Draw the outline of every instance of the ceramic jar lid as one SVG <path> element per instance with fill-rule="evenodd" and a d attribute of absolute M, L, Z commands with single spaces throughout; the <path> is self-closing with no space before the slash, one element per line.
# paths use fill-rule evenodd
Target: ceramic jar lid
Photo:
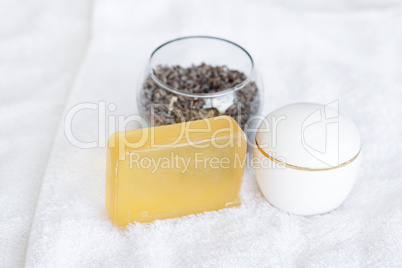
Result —
<path fill-rule="evenodd" d="M 319 169 L 327 169 L 347 164 L 355 159 L 360 152 L 361 144 L 359 132 L 353 121 L 343 114 L 338 111 L 338 101 L 328 105 L 324 105 L 312 103 L 301 103 L 291 104 L 278 109 L 270 113 L 261 124 L 256 135 L 256 144 L 265 154 L 274 159 L 292 166 L 304 168 Z"/>

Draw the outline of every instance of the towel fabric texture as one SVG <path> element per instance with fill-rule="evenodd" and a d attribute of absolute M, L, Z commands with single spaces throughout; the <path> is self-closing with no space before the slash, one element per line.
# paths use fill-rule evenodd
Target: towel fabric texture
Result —
<path fill-rule="evenodd" d="M 25 1 L 0 1 L 0 267 L 23 267 L 27 245 L 38 195 L 59 121 L 61 120 L 67 97 L 87 47 L 89 32 L 89 15 L 92 7 L 84 1 L 45 1 L 39 0 L 34 3 Z"/>
<path fill-rule="evenodd" d="M 0 3 L 13 12 L 0 11 L 8 20 L 8 26 L 0 23 L 0 87 L 1 93 L 0 130 L 0 266 L 55 267 L 217 267 L 306 266 L 350 267 L 363 266 L 394 267 L 402 265 L 402 127 L 400 123 L 402 116 L 402 6 L 396 2 L 371 1 L 367 6 L 358 1 L 334 3 L 314 1 L 193 1 L 115 1 L 97 0 L 91 3 L 83 1 L 70 1 L 27 3 Z M 325 104 L 338 100 L 340 109 L 357 123 L 362 139 L 362 164 L 356 184 L 346 201 L 337 209 L 327 214 L 309 217 L 290 215 L 271 206 L 263 197 L 259 189 L 252 169 L 247 168 L 241 192 L 242 206 L 234 208 L 119 228 L 112 223 L 104 205 L 105 162 L 106 158 L 105 139 L 116 129 L 107 118 L 137 114 L 136 91 L 149 56 L 153 49 L 165 41 L 187 35 L 209 35 L 222 37 L 238 43 L 247 49 L 255 59 L 257 71 L 264 83 L 263 115 L 276 108 L 294 102 L 316 102 Z M 66 127 L 71 128 L 77 140 L 96 143 L 94 148 L 82 149 L 72 144 L 66 137 Z M 72 110 L 84 107 L 70 123 L 66 119 Z M 117 109 L 107 109 L 109 104 L 114 104 Z"/>

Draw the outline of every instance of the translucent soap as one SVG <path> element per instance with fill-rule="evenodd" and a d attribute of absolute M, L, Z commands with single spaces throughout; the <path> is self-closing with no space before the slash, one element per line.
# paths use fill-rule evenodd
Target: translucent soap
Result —
<path fill-rule="evenodd" d="M 239 195 L 244 170 L 247 145 L 246 138 L 242 130 L 232 118 L 227 116 L 222 116 L 178 124 L 114 133 L 108 141 L 107 152 L 106 185 L 106 206 L 112 219 L 117 225 L 122 226 L 136 222 L 148 222 L 158 219 L 163 219 L 237 206 L 241 204 Z"/>

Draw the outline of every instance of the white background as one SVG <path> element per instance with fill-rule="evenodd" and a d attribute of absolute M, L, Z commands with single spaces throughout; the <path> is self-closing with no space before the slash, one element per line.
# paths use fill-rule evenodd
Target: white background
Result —
<path fill-rule="evenodd" d="M 39 267 L 146 266 L 259 266 L 263 265 L 302 266 L 402 266 L 402 183 L 401 179 L 402 57 L 402 4 L 397 1 L 203 1 L 34 1 L 6 1 L 0 2 L 0 266 L 8 267 L 35 266 Z M 229 39 L 245 47 L 253 56 L 265 86 L 264 113 L 291 102 L 310 101 L 324 103 L 339 100 L 340 110 L 350 116 L 360 128 L 363 145 L 363 164 L 357 182 L 351 194 L 341 207 L 329 214 L 313 217 L 296 217 L 275 209 L 264 200 L 258 188 L 252 171 L 247 171 L 242 190 L 242 207 L 119 229 L 111 223 L 104 205 L 105 148 L 81 150 L 66 142 L 63 122 L 65 112 L 78 103 L 103 101 L 116 104 L 117 110 L 112 115 L 128 115 L 137 113 L 135 94 L 139 74 L 152 50 L 165 41 L 181 36 L 201 34 L 213 35 Z M 97 111 L 88 111 L 76 116 L 73 127 L 78 138 L 89 141 L 97 139 Z"/>

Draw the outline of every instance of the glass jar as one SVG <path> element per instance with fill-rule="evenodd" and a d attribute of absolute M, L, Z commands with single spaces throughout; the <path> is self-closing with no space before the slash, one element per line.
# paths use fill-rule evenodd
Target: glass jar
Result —
<path fill-rule="evenodd" d="M 262 86 L 258 79 L 253 60 L 249 53 L 242 47 L 230 41 L 220 38 L 205 36 L 190 36 L 172 40 L 161 45 L 152 53 L 138 91 L 137 99 L 140 113 L 146 120 L 149 126 L 155 126 L 178 123 L 222 115 L 229 115 L 237 121 L 243 130 L 249 126 L 249 119 L 258 114 L 260 109 L 262 97 Z M 215 85 L 220 89 L 216 90 Z"/>

